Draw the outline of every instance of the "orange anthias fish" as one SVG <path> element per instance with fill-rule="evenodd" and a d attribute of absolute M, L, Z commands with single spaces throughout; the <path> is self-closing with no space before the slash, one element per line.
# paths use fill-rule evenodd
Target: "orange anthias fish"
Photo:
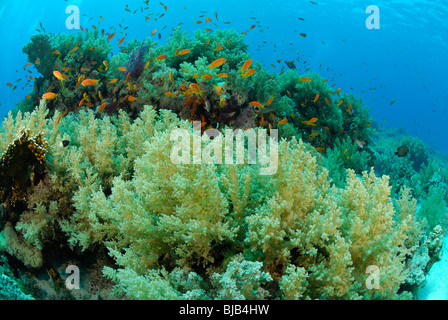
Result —
<path fill-rule="evenodd" d="M 202 93 L 206 91 L 202 91 L 198 85 L 194 83 L 193 83 L 191 84 L 190 85 L 190 89 L 195 93 L 200 94 L 198 95 L 202 96 Z"/>
<path fill-rule="evenodd" d="M 81 84 L 81 85 L 86 87 L 96 85 L 98 85 L 99 81 L 100 80 L 89 79 L 84 80 Z"/>
<path fill-rule="evenodd" d="M 149 61 L 145 63 L 144 70 L 146 70 L 150 63 Z"/>
<path fill-rule="evenodd" d="M 255 69 L 249 69 L 242 77 L 244 78 L 252 76 L 257 70 Z"/>
<path fill-rule="evenodd" d="M 181 51 L 178 53 L 179 56 L 187 54 L 191 52 L 191 50 L 189 49 L 185 49 Z"/>
<path fill-rule="evenodd" d="M 332 106 L 331 105 L 329 101 L 328 98 L 325 98 L 325 101 L 328 106 Z"/>
<path fill-rule="evenodd" d="M 268 106 L 273 102 L 274 98 L 274 96 L 273 96 L 267 101 L 266 106 Z"/>
<path fill-rule="evenodd" d="M 301 82 L 310 82 L 311 80 L 311 78 L 307 77 L 303 77 L 298 80 Z"/>
<path fill-rule="evenodd" d="M 171 92 L 166 92 L 165 95 L 169 97 L 172 97 L 173 98 L 177 96 Z"/>
<path fill-rule="evenodd" d="M 78 80 L 75 88 L 78 88 L 80 83 L 82 82 L 80 81 L 83 81 L 85 77 L 86 76 L 82 75 L 78 77 Z"/>
<path fill-rule="evenodd" d="M 66 115 L 68 112 L 68 110 L 65 111 L 59 115 L 56 121 L 56 124 L 59 124 L 62 117 Z"/>
<path fill-rule="evenodd" d="M 313 118 L 308 121 L 303 121 L 301 122 L 307 125 L 316 126 L 318 126 L 314 123 L 318 120 L 317 118 Z"/>
<path fill-rule="evenodd" d="M 209 65 L 209 69 L 215 68 L 220 66 L 224 64 L 224 63 L 228 60 L 224 58 L 220 58 L 216 60 Z"/>
<path fill-rule="evenodd" d="M 250 105 L 260 108 L 264 108 L 264 105 L 263 105 L 256 101 L 253 101 L 249 103 Z"/>
<path fill-rule="evenodd" d="M 167 58 L 167 55 L 163 54 L 159 55 L 155 60 L 156 61 L 161 61 Z"/>
<path fill-rule="evenodd" d="M 318 94 L 317 93 L 313 101 L 315 104 L 318 100 L 320 95 Z"/>
<path fill-rule="evenodd" d="M 280 121 L 279 122 L 278 124 L 281 125 L 286 124 L 288 121 L 286 118 Z"/>
<path fill-rule="evenodd" d="M 338 107 L 342 105 L 344 103 L 342 102 L 344 101 L 340 100 L 337 105 Z"/>
<path fill-rule="evenodd" d="M 107 105 L 106 101 L 105 103 L 101 104 L 98 109 L 97 111 L 100 112 L 105 109 L 105 108 Z"/>
<path fill-rule="evenodd" d="M 53 73 L 55 77 L 63 82 L 65 80 L 62 75 L 59 71 L 55 70 Z"/>
<path fill-rule="evenodd" d="M 131 96 L 129 96 L 128 99 L 128 101 L 132 102 L 138 100 L 138 98 Z"/>
<path fill-rule="evenodd" d="M 126 72 L 127 69 L 124 67 L 119 67 L 118 70 L 124 72 Z"/>
<path fill-rule="evenodd" d="M 173 76 L 171 70 L 169 73 L 169 78 L 172 84 L 174 84 L 174 81 Z"/>
<path fill-rule="evenodd" d="M 119 79 L 115 78 L 108 83 L 111 84 L 112 84 L 117 82 L 118 80 Z"/>
<path fill-rule="evenodd" d="M 113 33 L 109 35 L 107 39 L 108 43 L 115 35 L 115 33 Z"/>
<path fill-rule="evenodd" d="M 122 37 L 118 43 L 117 46 L 119 46 L 125 39 L 125 37 Z"/>
<path fill-rule="evenodd" d="M 58 95 L 54 93 L 50 92 L 46 93 L 41 97 L 48 100 L 52 100 L 56 98 L 57 98 Z"/>
<path fill-rule="evenodd" d="M 249 59 L 247 60 L 246 60 L 242 67 L 240 71 L 243 75 L 244 71 L 248 70 L 252 64 L 253 60 L 254 59 Z"/>
<path fill-rule="evenodd" d="M 214 77 L 218 77 L 223 78 L 228 77 L 228 74 L 226 73 L 220 73 L 218 74 Z"/>
<path fill-rule="evenodd" d="M 349 106 L 346 111 L 349 112 L 350 112 L 351 108 L 352 110 L 352 106 L 349 102 Z"/>
<path fill-rule="evenodd" d="M 215 86 L 214 84 L 214 89 L 216 92 L 218 96 L 219 98 L 220 96 L 222 91 L 222 87 L 220 86 Z"/>

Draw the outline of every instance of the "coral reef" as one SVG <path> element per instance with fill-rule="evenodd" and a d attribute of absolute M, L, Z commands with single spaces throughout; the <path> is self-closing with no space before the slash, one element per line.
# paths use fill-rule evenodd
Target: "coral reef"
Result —
<path fill-rule="evenodd" d="M 412 259 L 408 260 L 407 263 L 409 272 L 405 282 L 402 287 L 402 290 L 407 290 L 413 294 L 414 298 L 417 296 L 418 292 L 425 284 L 427 274 L 433 264 L 441 259 L 443 240 L 444 235 L 440 226 L 436 226 L 427 238 L 422 239 L 423 243 L 415 247 L 416 252 L 413 253 Z"/>
<path fill-rule="evenodd" d="M 446 213 L 448 170 L 431 156 L 420 141 L 404 136 L 400 142 L 410 146 L 409 157 L 395 157 L 396 141 L 375 135 L 368 109 L 361 100 L 334 87 L 316 73 L 299 74 L 292 70 L 276 75 L 250 59 L 243 36 L 232 30 L 196 31 L 192 39 L 178 27 L 165 45 L 158 45 L 150 40 L 129 42 L 120 47 L 120 53 L 110 57 L 112 47 L 103 31 L 95 30 L 76 34 L 36 35 L 23 49 L 42 76 L 36 80 L 34 93 L 4 120 L 0 136 L 0 150 L 4 151 L 0 161 L 0 191 L 3 203 L 0 218 L 0 251 L 17 259 L 37 276 L 43 268 L 57 276 L 62 268 L 58 257 L 70 255 L 70 262 L 88 260 L 91 290 L 84 296 L 94 296 L 96 290 L 113 285 L 117 298 L 132 299 L 397 299 L 412 298 L 432 264 L 439 256 L 443 231 L 440 225 Z M 217 140 L 198 134 L 212 128 L 219 130 L 261 128 L 279 131 L 278 170 L 270 176 L 260 174 L 261 164 L 180 164 L 171 162 L 171 152 L 176 144 L 172 137 L 173 129 L 193 134 L 187 141 L 200 141 L 203 149 L 211 150 Z M 369 287 L 371 266 L 379 270 L 379 288 Z M 55 287 L 55 297 L 63 296 Z"/>
<path fill-rule="evenodd" d="M 3 274 L 0 274 L 0 300 L 34 300 L 34 299 L 31 295 L 27 294 L 22 291 L 14 280 L 7 276 Z"/>
<path fill-rule="evenodd" d="M 8 259 L 5 255 L 0 255 L 0 300 L 34 300 L 33 296 L 29 294 L 30 290 L 30 287 L 26 281 L 22 278 L 18 278 L 14 275 L 15 271 L 8 263 Z M 0 234 L 0 252 L 6 244 L 3 237 Z"/>
<path fill-rule="evenodd" d="M 218 30 L 211 34 L 203 30 L 197 30 L 191 40 L 181 28 L 176 28 L 165 45 L 157 46 L 149 38 L 142 43 L 135 41 L 124 46 L 119 54 L 109 58 L 111 47 L 104 37 L 96 30 L 80 34 L 45 36 L 45 43 L 55 51 L 46 54 L 58 58 L 53 70 L 60 72 L 65 81 L 60 81 L 52 74 L 44 73 L 36 82 L 35 95 L 31 99 L 37 99 L 47 92 L 57 93 L 57 99 L 49 101 L 50 116 L 56 110 L 62 112 L 74 112 L 81 108 L 97 108 L 104 104 L 104 114 L 116 115 L 120 109 L 125 110 L 131 118 L 135 118 L 145 105 L 152 105 L 157 109 L 169 109 L 184 119 L 201 121 L 203 129 L 214 127 L 250 128 L 254 127 L 279 128 L 281 136 L 289 139 L 294 136 L 301 137 L 323 152 L 333 148 L 337 139 L 355 138 L 368 148 L 372 133 L 368 110 L 360 100 L 351 95 L 343 94 L 339 88 L 333 91 L 327 81 L 315 73 L 300 76 L 297 72 L 290 70 L 277 76 L 269 72 L 257 61 L 250 66 L 254 72 L 251 76 L 244 77 L 240 69 L 250 58 L 243 36 L 232 30 Z M 85 78 L 99 80 L 97 85 L 86 87 L 80 85 Z M 222 58 L 226 62 L 218 67 L 211 67 L 212 62 Z M 264 107 L 256 108 L 248 103 L 257 101 Z M 29 59 L 33 59 L 33 50 L 26 49 Z M 34 37 L 26 48 L 36 46 Z M 317 122 L 307 123 L 312 118 L 317 118 Z M 19 107 L 29 110 L 28 104 Z"/>
<path fill-rule="evenodd" d="M 427 231 L 432 231 L 439 223 L 445 231 L 448 225 L 446 220 L 447 216 L 448 186 L 448 166 L 442 159 L 430 154 L 429 150 L 422 141 L 416 138 L 408 136 L 402 132 L 398 132 L 388 130 L 384 130 L 381 135 L 377 136 L 375 146 L 373 150 L 376 172 L 389 175 L 393 192 L 397 193 L 404 187 L 410 188 L 414 197 L 418 199 L 420 204 L 418 212 L 418 218 L 426 223 L 426 227 Z M 398 157 L 393 153 L 400 145 L 406 145 L 409 149 L 409 154 L 405 157 Z"/>

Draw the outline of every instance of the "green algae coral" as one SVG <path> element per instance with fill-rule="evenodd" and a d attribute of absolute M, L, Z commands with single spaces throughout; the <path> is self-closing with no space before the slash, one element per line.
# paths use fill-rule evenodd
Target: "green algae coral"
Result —
<path fill-rule="evenodd" d="M 441 223 L 443 218 L 445 218 L 447 214 L 447 203 L 445 200 L 446 194 L 446 190 L 442 188 L 435 186 L 431 186 L 429 189 L 428 194 L 425 196 L 420 209 L 418 212 L 418 216 L 426 221 L 427 226 L 430 230 L 434 229 L 437 225 Z"/>
<path fill-rule="evenodd" d="M 52 54 L 55 49 L 54 48 L 52 42 L 51 36 L 47 34 L 42 33 L 31 36 L 30 42 L 25 45 L 22 49 L 24 53 L 28 55 L 28 61 L 33 64 L 39 72 L 43 75 L 47 77 L 51 75 L 56 61 L 56 56 Z"/>

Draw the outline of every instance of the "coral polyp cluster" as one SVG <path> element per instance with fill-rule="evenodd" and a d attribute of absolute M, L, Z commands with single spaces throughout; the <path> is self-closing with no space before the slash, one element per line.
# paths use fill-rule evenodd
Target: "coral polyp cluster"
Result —
<path fill-rule="evenodd" d="M 14 206 L 17 201 L 23 201 L 26 189 L 30 182 L 31 176 L 42 172 L 43 164 L 47 151 L 48 145 L 42 133 L 40 133 L 31 138 L 29 130 L 24 130 L 15 140 L 11 142 L 0 158 L 0 187 L 3 201 L 9 199 Z"/>

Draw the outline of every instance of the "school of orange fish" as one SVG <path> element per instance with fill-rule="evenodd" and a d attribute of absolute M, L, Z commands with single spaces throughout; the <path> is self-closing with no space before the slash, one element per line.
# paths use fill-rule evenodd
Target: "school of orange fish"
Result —
<path fill-rule="evenodd" d="M 180 96 L 187 97 L 195 97 L 204 101 L 208 102 L 204 95 L 205 91 L 196 83 L 188 83 L 184 80 L 176 86 L 176 80 L 173 76 L 172 72 L 169 72 L 169 80 L 173 86 L 170 91 L 166 91 L 165 95 L 170 98 L 176 98 Z M 314 127 L 319 130 L 312 130 L 305 136 L 309 140 L 313 140 L 324 132 L 330 136 L 329 128 L 324 126 L 320 127 L 318 118 L 304 119 L 291 113 L 290 117 L 299 119 L 305 126 Z M 64 86 L 64 82 L 72 80 L 72 72 L 66 65 L 66 61 L 61 65 L 59 64 L 60 52 L 56 50 L 52 53 L 58 57 L 53 74 L 60 82 L 61 86 Z M 80 86 L 85 87 L 100 86 L 100 80 L 89 78 L 82 74 L 87 71 L 82 67 L 80 70 L 81 75 L 76 78 L 76 89 Z M 130 103 L 138 100 L 137 91 L 134 85 L 130 80 L 130 72 L 123 66 L 116 70 L 127 74 L 125 83 L 135 94 L 129 94 L 126 98 Z M 253 59 L 248 59 L 242 66 L 240 70 L 240 76 L 242 79 L 251 77 L 256 74 L 257 70 L 251 67 L 253 63 Z M 342 108 L 344 113 L 351 115 L 353 106 L 346 100 L 340 99 L 334 107 Z M 166 5 L 161 2 L 159 3 L 165 11 L 153 17 L 153 13 L 144 16 L 145 22 L 152 20 L 156 21 L 162 18 L 169 9 Z M 83 106 L 94 107 L 88 92 L 85 92 L 74 111 Z M 252 101 L 248 104 L 256 108 L 263 109 L 270 106 L 276 98 L 273 96 L 263 103 L 256 101 Z M 102 113 L 106 108 L 110 102 L 107 98 L 103 97 L 102 92 L 98 90 L 98 96 L 101 102 L 97 109 L 97 113 Z M 222 107 L 226 105 L 226 99 L 221 96 L 223 88 L 218 85 L 213 85 L 213 89 L 219 98 L 219 106 Z M 209 70 L 220 68 L 228 61 L 224 58 L 219 58 L 214 61 L 208 66 Z M 92 66 L 98 66 L 97 71 L 102 72 L 109 70 L 109 65 L 108 61 L 104 61 L 100 64 L 96 61 L 91 61 Z M 152 64 L 167 59 L 167 54 L 161 54 L 154 59 L 145 63 L 144 71 Z M 101 34 L 108 42 L 112 41 L 119 31 L 108 32 L 102 29 Z M 37 96 L 38 100 L 42 98 L 50 101 L 58 99 L 58 94 L 51 92 L 47 92 L 41 97 Z M 205 74 L 195 74 L 191 75 L 193 79 L 213 80 L 213 77 L 209 72 Z M 313 100 L 314 104 L 322 103 L 323 99 L 328 108 L 332 105 L 328 98 L 321 99 L 320 94 L 316 94 Z M 175 57 L 187 55 L 191 53 L 191 49 L 187 48 L 178 48 L 174 54 Z M 200 17 L 205 19 L 194 22 L 195 25 L 213 23 L 212 18 L 205 16 L 205 10 Z M 261 127 L 273 128 L 272 123 L 262 116 L 257 125 Z M 80 41 L 69 51 L 69 55 L 75 55 L 79 49 Z M 213 51 L 218 52 L 224 48 L 223 44 L 216 42 L 213 47 Z M 276 120 L 277 127 L 288 123 L 288 118 Z M 229 78 L 228 73 L 220 72 L 214 76 L 216 78 Z M 301 77 L 298 81 L 306 83 L 308 89 L 308 83 L 313 80 L 308 77 Z M 256 28 L 258 24 L 252 24 L 247 30 L 240 33 L 246 35 L 251 30 Z M 142 1 L 147 7 L 140 7 L 141 13 L 149 9 L 149 1 Z M 66 110 L 59 115 L 57 121 L 58 125 L 61 119 L 70 111 Z M 364 146 L 366 142 L 358 140 L 355 136 L 355 141 L 360 148 Z M 110 86 L 116 84 L 119 80 L 117 77 L 107 82 Z M 118 41 L 117 46 L 122 45 L 126 38 L 126 33 Z M 340 96 L 341 88 L 331 91 L 332 95 Z M 132 12 L 127 4 L 125 10 L 133 15 L 137 13 L 138 9 Z M 36 79 L 30 74 L 29 79 L 25 86 L 31 85 L 31 81 Z M 8 81 L 7 86 L 14 90 L 18 87 Z M 200 115 L 202 127 L 206 125 L 203 114 Z M 33 73 L 27 68 L 31 67 L 31 63 L 27 63 L 24 67 L 29 73 Z M 325 152 L 326 146 L 315 148 L 320 152 Z M 270 120 L 275 119 L 275 115 L 270 111 L 269 116 Z M 127 28 L 120 23 L 121 32 L 123 33 Z M 159 31 L 155 29 L 151 32 L 151 36 L 155 36 Z M 214 32 L 210 27 L 202 29 L 207 32 Z M 86 33 L 90 30 L 81 26 L 81 31 Z M 217 11 L 214 15 L 216 23 L 219 20 Z M 291 62 L 285 61 L 288 66 L 293 66 L 294 59 Z M 299 33 L 300 37 L 306 38 L 308 36 L 304 33 Z M 210 46 L 210 39 L 205 42 L 205 47 Z M 104 17 L 100 15 L 98 25 L 101 23 Z M 39 65 L 42 61 L 36 60 L 34 64 Z M 92 25 L 92 29 L 98 30 L 98 26 Z M 122 52 L 126 52 L 125 46 L 121 46 Z M 41 29 L 36 30 L 40 32 L 45 30 L 41 24 Z M 98 48 L 91 47 L 89 51 L 94 51 Z M 193 107 L 191 114 L 195 114 L 195 108 Z M 230 24 L 229 20 L 224 22 L 225 25 Z M 302 21 L 306 21 L 303 17 L 298 19 Z M 279 74 L 285 72 L 283 67 Z M 32 97 L 27 94 L 26 99 Z M 318 4 L 311 1 L 313 5 Z M 277 59 L 277 63 L 282 62 Z M 303 103 L 301 107 L 306 107 Z M 256 17 L 250 17 L 252 20 Z M 275 68 L 275 64 L 271 65 Z"/>

